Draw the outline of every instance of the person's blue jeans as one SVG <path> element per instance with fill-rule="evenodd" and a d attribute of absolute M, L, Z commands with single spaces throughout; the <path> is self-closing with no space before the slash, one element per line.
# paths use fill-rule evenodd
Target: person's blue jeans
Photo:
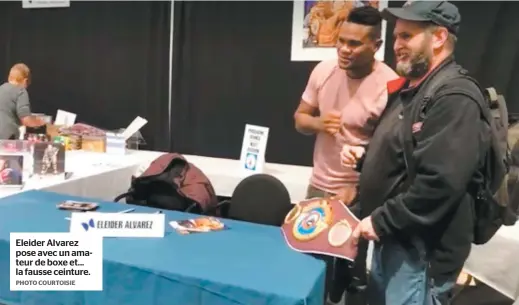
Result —
<path fill-rule="evenodd" d="M 419 250 L 413 247 L 404 247 L 398 242 L 394 240 L 385 240 L 381 243 L 375 243 L 374 248 L 368 285 L 368 304 L 373 305 L 447 305 L 448 300 L 445 300 L 445 296 L 455 287 L 455 278 L 450 281 L 436 285 L 433 280 L 429 278 L 428 274 L 429 264 L 425 259 L 424 251 Z"/>

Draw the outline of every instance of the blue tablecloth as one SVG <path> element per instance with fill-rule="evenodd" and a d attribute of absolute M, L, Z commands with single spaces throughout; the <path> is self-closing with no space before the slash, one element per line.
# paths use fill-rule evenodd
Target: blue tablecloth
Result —
<path fill-rule="evenodd" d="M 165 238 L 108 238 L 104 239 L 103 292 L 11 292 L 9 286 L 9 232 L 68 232 L 70 223 L 65 219 L 71 212 L 57 210 L 55 205 L 67 199 L 89 201 L 87 199 L 40 191 L 29 191 L 0 199 L 0 302 L 9 305 L 184 305 L 238 305 L 319 305 L 323 303 L 325 265 L 321 261 L 293 251 L 286 246 L 279 228 L 227 220 L 223 220 L 231 229 L 224 231 L 180 236 L 167 224 Z M 128 209 L 127 205 L 112 203 L 102 203 L 99 212 L 114 212 Z M 189 214 L 167 211 L 166 222 L 194 217 Z M 136 212 L 154 212 L 152 208 L 136 207 Z"/>

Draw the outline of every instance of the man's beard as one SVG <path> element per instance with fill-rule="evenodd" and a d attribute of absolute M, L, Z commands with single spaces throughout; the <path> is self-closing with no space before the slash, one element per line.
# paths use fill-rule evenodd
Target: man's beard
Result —
<path fill-rule="evenodd" d="M 400 75 L 406 78 L 411 79 L 419 79 L 426 75 L 429 70 L 431 63 L 432 55 L 427 48 L 429 41 L 425 40 L 424 41 L 420 49 L 420 50 L 413 52 L 409 55 L 409 59 L 405 62 L 397 62 L 396 68 L 396 72 Z"/>

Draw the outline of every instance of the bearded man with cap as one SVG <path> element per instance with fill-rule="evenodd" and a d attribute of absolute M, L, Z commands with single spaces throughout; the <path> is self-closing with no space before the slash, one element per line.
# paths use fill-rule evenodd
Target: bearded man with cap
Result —
<path fill-rule="evenodd" d="M 368 148 L 344 146 L 340 156 L 344 166 L 356 166 L 361 172 L 359 184 L 359 196 L 362 220 L 353 233 L 354 240 L 364 239 L 375 241 L 367 293 L 370 305 L 448 304 L 449 295 L 471 249 L 474 222 L 472 185 L 479 174 L 481 165 L 489 145 L 491 135 L 488 127 L 481 118 L 480 105 L 484 105 L 484 97 L 477 84 L 465 76 L 467 72 L 456 64 L 453 55 L 461 17 L 456 6 L 446 1 L 412 1 L 400 8 L 390 8 L 383 11 L 384 18 L 396 20 L 394 32 L 394 49 L 397 61 L 396 70 L 403 78 L 388 84 L 389 100 Z M 437 88 L 425 104 L 425 89 Z M 455 75 L 460 77 L 443 77 Z"/>

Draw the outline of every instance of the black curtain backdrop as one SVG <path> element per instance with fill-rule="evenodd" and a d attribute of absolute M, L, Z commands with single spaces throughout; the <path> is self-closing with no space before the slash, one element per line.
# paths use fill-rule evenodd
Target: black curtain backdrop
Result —
<path fill-rule="evenodd" d="M 33 111 L 55 115 L 57 109 L 64 109 L 78 114 L 78 121 L 109 129 L 126 127 L 138 114 L 149 121 L 142 131 L 147 143 L 146 149 L 169 149 L 168 120 L 169 43 L 170 31 L 170 2 L 147 1 L 143 2 L 82 2 L 72 1 L 70 8 L 32 9 L 22 9 L 22 1 L 10 2 L 1 1 L 0 7 L 0 71 L 6 79 L 9 68 L 15 63 L 24 62 L 32 69 L 33 83 L 29 88 Z"/>
<path fill-rule="evenodd" d="M 300 135 L 294 129 L 292 115 L 299 102 L 310 73 L 316 62 L 290 62 L 292 16 L 293 2 L 175 2 L 173 66 L 172 148 L 183 153 L 239 159 L 245 123 L 270 127 L 270 132 L 266 160 L 270 162 L 303 165 L 311 165 L 314 138 Z M 519 40 L 519 21 L 513 13 L 519 11 L 519 2 L 464 2 L 457 2 L 463 18 L 456 54 L 457 60 L 473 73 L 484 86 L 493 86 L 506 95 L 510 111 L 519 112 Z M 386 62 L 393 67 L 392 36 L 393 25 L 389 24 L 386 40 Z M 394 1 L 389 6 L 400 6 L 404 3 Z"/>

